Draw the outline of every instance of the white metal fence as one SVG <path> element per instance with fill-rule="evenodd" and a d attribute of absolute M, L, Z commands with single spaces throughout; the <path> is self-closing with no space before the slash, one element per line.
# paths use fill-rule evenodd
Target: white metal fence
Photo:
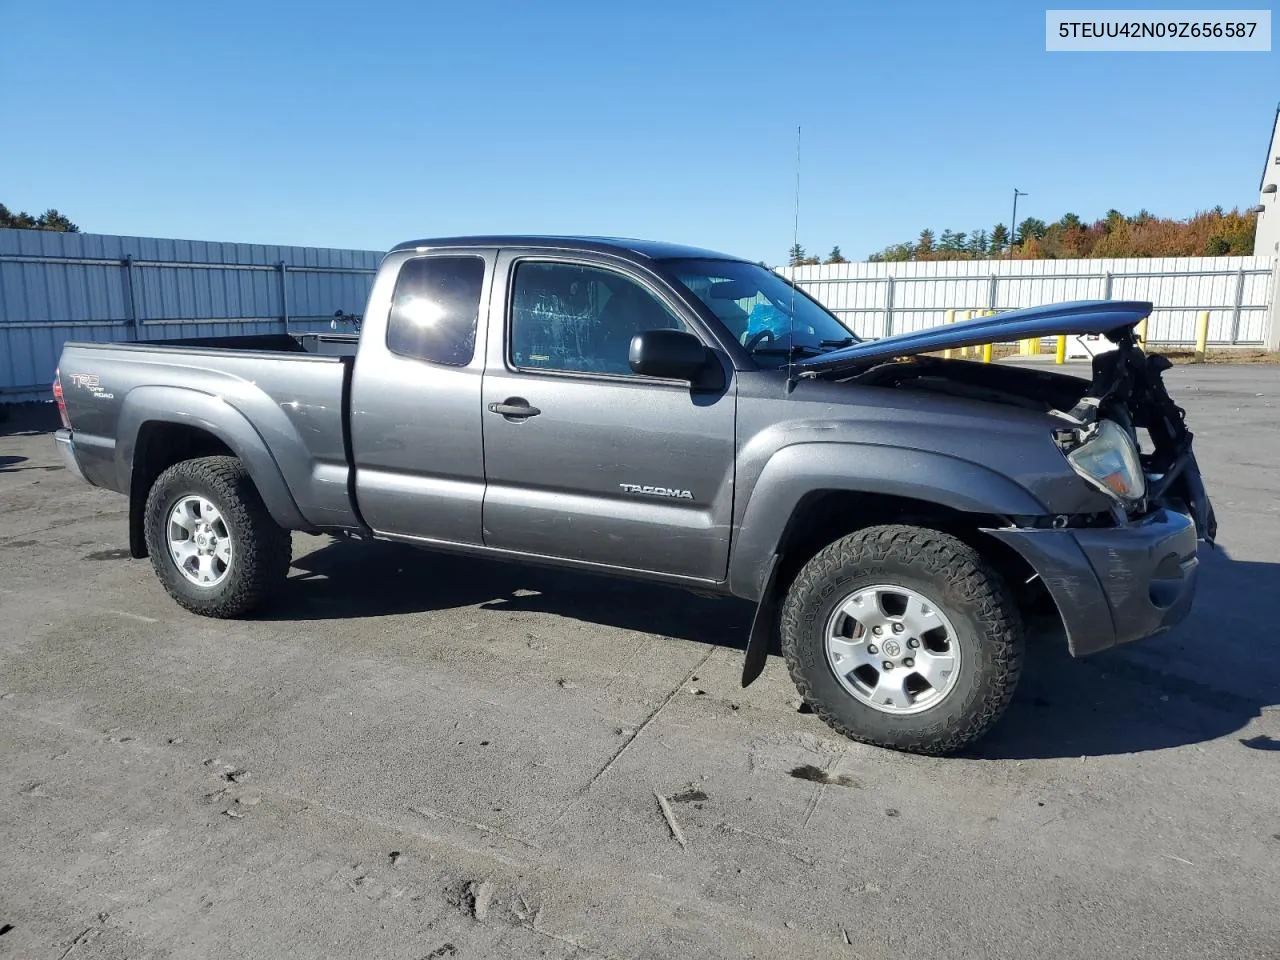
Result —
<path fill-rule="evenodd" d="M 1208 310 L 1210 345 L 1261 345 L 1265 339 L 1273 282 L 1273 261 L 1269 256 L 1232 257 L 1070 260 L 1007 260 L 858 263 L 778 268 L 864 336 L 876 338 L 943 324 L 946 311 L 1000 311 L 1069 300 L 1096 299 L 1146 300 L 1155 304 L 1148 326 L 1148 341 L 1165 345 L 1194 344 L 1196 315 Z"/>

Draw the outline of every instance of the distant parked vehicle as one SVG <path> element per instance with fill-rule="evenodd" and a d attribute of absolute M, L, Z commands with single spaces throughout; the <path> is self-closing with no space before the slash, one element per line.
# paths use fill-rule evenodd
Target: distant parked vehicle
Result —
<path fill-rule="evenodd" d="M 1182 416 L 1160 381 L 1168 361 L 1142 353 L 1133 332 L 1152 304 L 1101 300 L 1030 309 L 868 342 L 778 274 L 740 258 L 662 243 L 578 238 L 481 237 L 402 243 L 380 265 L 359 333 L 64 346 L 54 389 L 64 421 L 55 439 L 78 476 L 129 496 L 131 555 L 150 558 L 163 587 L 185 608 L 208 617 L 240 617 L 264 603 L 287 577 L 292 530 L 404 541 L 431 549 L 579 569 L 745 598 L 757 604 L 741 682 L 756 678 L 776 635 L 795 684 L 822 719 L 849 738 L 927 754 L 953 751 L 982 737 L 1010 702 L 1023 663 L 1023 610 L 1038 598 L 1056 608 L 1075 656 L 1161 632 L 1184 618 L 1194 598 L 1198 539 L 1213 539 L 1216 525 Z M 1095 358 L 1092 378 L 928 356 L 932 350 L 1055 335 L 1104 335 L 1117 348 Z M 1152 452 L 1140 454 L 1138 431 L 1148 433 Z"/>

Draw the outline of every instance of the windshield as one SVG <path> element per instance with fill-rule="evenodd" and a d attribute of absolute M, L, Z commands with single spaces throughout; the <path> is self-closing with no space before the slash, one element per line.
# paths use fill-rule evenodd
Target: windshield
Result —
<path fill-rule="evenodd" d="M 809 296 L 789 284 L 775 272 L 755 263 L 707 259 L 673 259 L 664 264 L 681 284 L 690 290 L 761 363 L 785 364 L 791 355 L 811 356 L 860 342 L 851 330 Z"/>

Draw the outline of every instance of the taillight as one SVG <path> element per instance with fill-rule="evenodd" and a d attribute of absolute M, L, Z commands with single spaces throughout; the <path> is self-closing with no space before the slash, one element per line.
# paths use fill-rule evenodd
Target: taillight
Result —
<path fill-rule="evenodd" d="M 64 428 L 71 429 L 63 392 L 60 381 L 60 369 L 55 369 L 55 378 L 53 382 L 52 389 L 53 395 L 58 407 L 61 422 Z"/>

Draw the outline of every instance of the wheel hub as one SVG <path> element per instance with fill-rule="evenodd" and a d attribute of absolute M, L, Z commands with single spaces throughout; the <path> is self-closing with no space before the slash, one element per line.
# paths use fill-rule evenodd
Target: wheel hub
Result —
<path fill-rule="evenodd" d="M 226 521 L 214 504 L 206 498 L 193 495 L 181 498 L 170 511 L 167 526 L 170 554 L 180 573 L 190 582 L 205 587 L 218 585 L 227 577 L 232 559 L 232 544 L 231 533 Z"/>
<path fill-rule="evenodd" d="M 912 589 L 887 584 L 860 588 L 837 604 L 828 622 L 826 632 L 827 661 L 844 689 L 859 701 L 879 711 L 894 714 L 915 714 L 934 707 L 952 691 L 961 668 L 960 640 L 948 617 L 929 599 Z"/>

